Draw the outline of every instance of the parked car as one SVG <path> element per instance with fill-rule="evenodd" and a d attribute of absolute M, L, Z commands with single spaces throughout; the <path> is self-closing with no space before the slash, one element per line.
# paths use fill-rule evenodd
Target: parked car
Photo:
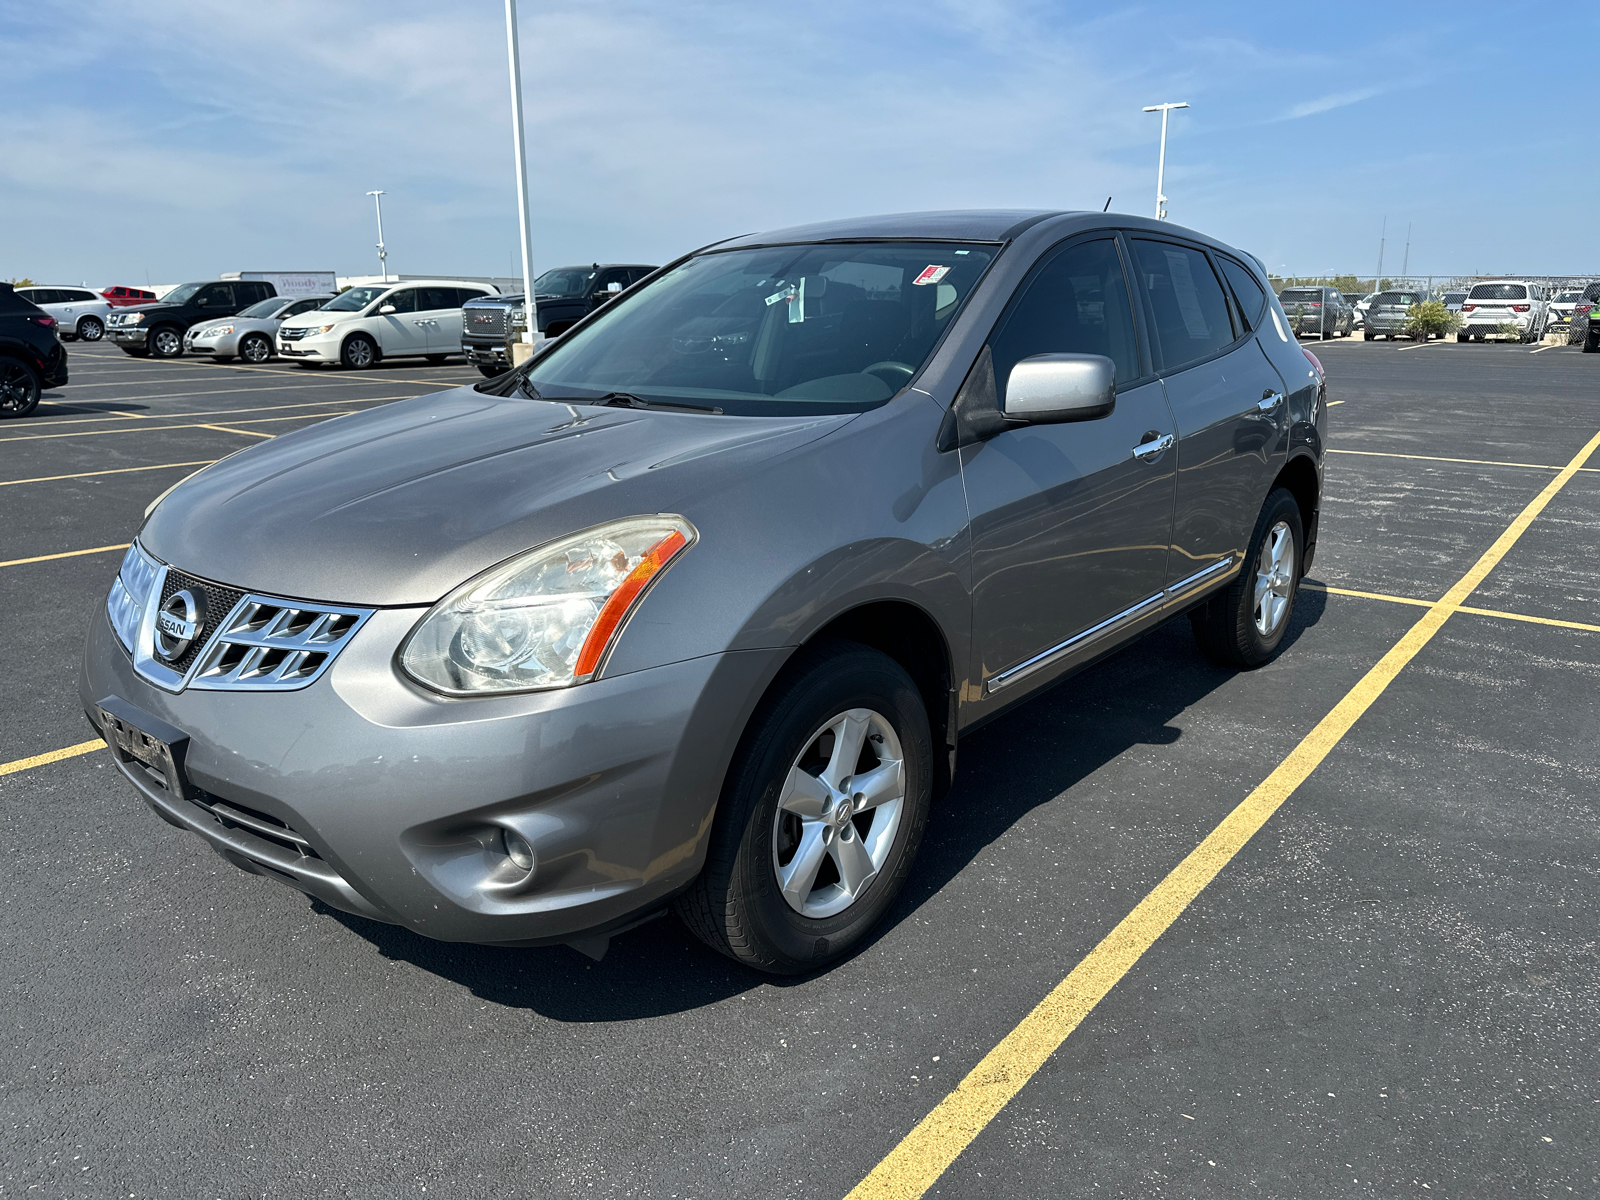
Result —
<path fill-rule="evenodd" d="M 200 281 L 181 285 L 157 302 L 119 309 L 106 318 L 109 339 L 131 355 L 167 358 L 183 355 L 185 348 L 185 334 L 194 324 L 221 316 L 235 316 L 241 309 L 277 295 L 273 285 L 264 281 Z"/>
<path fill-rule="evenodd" d="M 1444 291 L 1439 298 L 1450 312 L 1459 313 L 1467 295 L 1466 289 Z"/>
<path fill-rule="evenodd" d="M 1579 300 L 1575 303 L 1568 333 L 1568 345 L 1581 344 L 1584 352 L 1600 352 L 1600 320 L 1596 320 L 1595 306 L 1600 305 L 1600 281 L 1586 285 Z"/>
<path fill-rule="evenodd" d="M 35 304 L 19 295 L 10 283 L 0 283 L 0 418 L 26 417 L 37 407 L 43 388 L 65 386 L 69 378 L 67 350 L 57 335 L 57 320 Z"/>
<path fill-rule="evenodd" d="M 1316 543 L 1326 419 L 1324 383 L 1251 256 L 1171 223 L 1117 215 L 1008 211 L 894 215 L 741 236 L 688 256 L 595 313 L 503 378 L 383 406 L 256 444 L 186 479 L 151 508 L 89 633 L 79 692 L 124 779 L 168 822 L 196 833 L 238 867 L 295 886 L 336 908 L 447 940 L 519 945 L 576 941 L 590 947 L 671 905 L 709 945 L 762 971 L 809 972 L 851 951 L 893 903 L 908 875 L 934 797 L 948 787 L 961 734 L 1185 612 L 1205 652 L 1235 667 L 1258 667 L 1279 653 Z"/>
<path fill-rule="evenodd" d="M 1548 306 L 1543 286 L 1534 281 L 1500 280 L 1475 284 L 1470 289 L 1461 309 L 1464 324 L 1457 334 L 1457 342 L 1482 341 L 1487 337 L 1509 333 L 1523 343 L 1534 342 L 1543 336 L 1548 319 Z"/>
<path fill-rule="evenodd" d="M 658 268 L 647 264 L 593 264 L 588 267 L 559 267 L 545 272 L 534 280 L 538 329 L 542 336 L 556 338 L 589 313 Z M 506 344 L 511 321 L 519 318 L 525 297 L 520 294 L 486 297 L 463 304 L 461 350 L 469 362 L 487 376 L 499 375 L 509 368 Z M 525 331 L 525 318 L 519 328 Z"/>
<path fill-rule="evenodd" d="M 1292 324 L 1293 331 L 1297 336 L 1311 334 L 1324 340 L 1331 336 L 1348 336 L 1354 328 L 1354 311 L 1338 290 L 1328 287 L 1299 287 L 1285 289 L 1279 293 L 1279 299 Z"/>
<path fill-rule="evenodd" d="M 1549 313 L 1546 331 L 1558 329 L 1565 331 L 1569 328 L 1575 306 L 1584 296 L 1584 287 L 1553 289 L 1548 304 Z"/>
<path fill-rule="evenodd" d="M 1365 319 L 1364 340 L 1375 340 L 1380 337 L 1394 338 L 1404 336 L 1409 307 L 1428 298 L 1423 292 L 1412 290 L 1380 292 L 1371 297 Z"/>
<path fill-rule="evenodd" d="M 334 298 L 331 294 L 306 297 L 273 296 L 244 309 L 234 316 L 205 321 L 191 327 L 185 335 L 184 346 L 188 353 L 210 355 L 216 362 L 227 362 L 238 356 L 251 363 L 263 363 L 275 354 L 275 337 L 282 320 L 316 310 Z"/>
<path fill-rule="evenodd" d="M 444 362 L 449 354 L 460 352 L 461 307 L 473 298 L 493 294 L 489 287 L 464 281 L 428 280 L 391 284 L 366 285 L 349 288 L 315 311 L 286 319 L 277 330 L 277 350 L 281 356 L 309 366 L 333 362 L 352 369 L 370 368 L 386 357 L 422 356 L 431 362 Z"/>
<path fill-rule="evenodd" d="M 123 286 L 113 286 L 102 290 L 100 294 L 112 307 L 124 307 L 154 302 L 157 298 L 154 291 Z"/>
<path fill-rule="evenodd" d="M 35 304 L 58 320 L 57 332 L 64 339 L 80 339 L 86 341 L 99 341 L 104 335 L 106 318 L 112 307 L 102 296 L 84 287 L 56 286 L 29 286 L 16 288 L 17 295 Z"/>

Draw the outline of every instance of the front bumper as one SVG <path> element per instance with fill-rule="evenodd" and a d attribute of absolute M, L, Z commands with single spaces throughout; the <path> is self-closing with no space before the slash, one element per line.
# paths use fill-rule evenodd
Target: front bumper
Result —
<path fill-rule="evenodd" d="M 106 338 L 116 344 L 121 345 L 145 347 L 147 330 L 144 324 L 132 326 L 116 326 L 108 325 L 106 331 Z"/>
<path fill-rule="evenodd" d="M 113 697 L 189 736 L 185 771 L 199 798 L 177 797 L 131 763 L 118 766 L 146 802 L 169 822 L 197 834 L 236 866 L 286 882 L 336 908 L 449 941 L 531 944 L 557 942 L 618 928 L 660 904 L 699 872 L 722 778 L 751 703 L 788 653 L 779 649 L 714 655 L 600 680 L 567 690 L 486 699 L 447 700 L 410 685 L 393 666 L 396 648 L 424 610 L 379 610 L 321 679 L 295 692 L 164 692 L 138 677 L 100 608 L 92 618 L 79 692 L 88 713 Z M 535 849 L 539 865 L 520 883 L 499 847 L 505 827 L 521 833 Z"/>
<path fill-rule="evenodd" d="M 469 364 L 509 370 L 511 365 L 506 352 L 505 344 L 500 341 L 483 341 L 475 342 L 462 338 L 461 351 Z"/>
<path fill-rule="evenodd" d="M 237 332 L 213 338 L 201 333 L 197 335 L 194 329 L 185 334 L 184 345 L 187 353 L 199 355 L 218 355 L 233 356 L 237 355 L 240 336 Z"/>
<path fill-rule="evenodd" d="M 285 358 L 315 361 L 336 362 L 340 360 L 340 340 L 332 335 L 325 335 L 293 341 L 286 341 L 280 336 L 274 340 L 277 354 Z"/>

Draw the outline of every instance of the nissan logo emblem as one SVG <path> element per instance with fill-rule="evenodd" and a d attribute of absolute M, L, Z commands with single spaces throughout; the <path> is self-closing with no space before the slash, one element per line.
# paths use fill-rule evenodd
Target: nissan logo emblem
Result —
<path fill-rule="evenodd" d="M 157 653 L 169 662 L 181 658 L 191 645 L 204 625 L 205 615 L 204 597 L 185 589 L 177 592 L 162 604 L 157 614 L 154 644 Z"/>

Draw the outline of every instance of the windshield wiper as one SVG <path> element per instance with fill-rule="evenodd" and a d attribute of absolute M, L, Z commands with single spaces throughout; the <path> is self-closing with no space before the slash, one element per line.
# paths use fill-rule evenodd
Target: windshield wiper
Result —
<path fill-rule="evenodd" d="M 611 392 L 597 399 L 577 402 L 608 406 L 623 407 L 643 410 L 648 409 L 702 412 L 720 415 L 724 411 L 721 407 L 649 400 L 627 392 Z"/>

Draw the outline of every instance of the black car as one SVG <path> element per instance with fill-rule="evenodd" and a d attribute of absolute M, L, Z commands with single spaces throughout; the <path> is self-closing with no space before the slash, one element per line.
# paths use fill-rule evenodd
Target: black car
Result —
<path fill-rule="evenodd" d="M 1568 331 L 1568 344 L 1581 344 L 1583 351 L 1591 353 L 1600 352 L 1600 320 L 1596 319 L 1595 307 L 1600 306 L 1600 282 L 1588 284 L 1574 307 Z"/>
<path fill-rule="evenodd" d="M 560 267 L 543 272 L 534 282 L 538 331 L 546 337 L 557 337 L 608 300 L 657 269 L 649 264 L 598 264 Z M 511 366 L 507 358 L 506 342 L 524 302 L 524 294 L 484 297 L 463 304 L 462 352 L 486 377 L 501 374 Z"/>
<path fill-rule="evenodd" d="M 155 303 L 130 306 L 113 310 L 107 317 L 106 337 L 131 355 L 163 358 L 178 357 L 184 353 L 184 335 L 191 326 L 201 321 L 232 315 L 249 306 L 277 295 L 274 284 L 264 281 L 202 281 L 183 284 Z"/>
<path fill-rule="evenodd" d="M 64 386 L 68 381 L 67 351 L 59 339 L 56 319 L 31 302 L 17 295 L 9 283 L 0 283 L 0 418 L 24 417 L 36 409 L 43 388 Z"/>
<path fill-rule="evenodd" d="M 1296 335 L 1315 335 L 1324 340 L 1332 336 L 1349 335 L 1353 330 L 1355 318 L 1354 310 L 1341 292 L 1330 287 L 1293 287 L 1280 292 L 1279 299 Z"/>

